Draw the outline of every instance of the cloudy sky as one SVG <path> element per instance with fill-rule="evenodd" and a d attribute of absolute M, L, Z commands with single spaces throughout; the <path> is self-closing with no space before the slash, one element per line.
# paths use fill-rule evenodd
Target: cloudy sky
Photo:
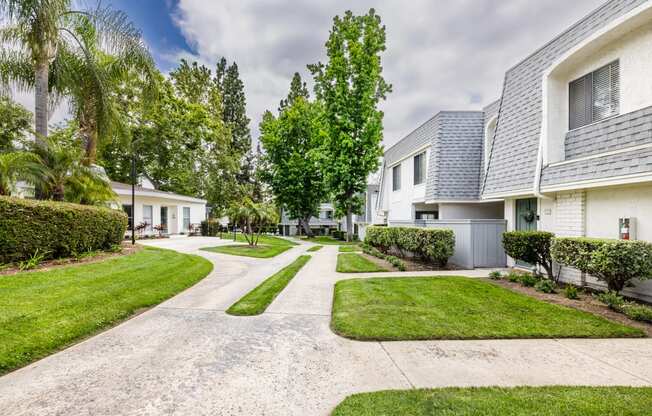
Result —
<path fill-rule="evenodd" d="M 440 110 L 478 109 L 499 97 L 504 72 L 557 34 L 601 4 L 603 0 L 455 0 L 355 0 L 286 1 L 276 0 L 112 0 L 112 5 L 127 12 L 140 28 L 161 69 L 166 72 L 173 68 L 181 57 L 196 60 L 210 67 L 222 56 L 238 63 L 245 85 L 253 134 L 257 136 L 257 125 L 264 110 L 276 108 L 279 100 L 286 94 L 292 74 L 297 70 L 306 78 L 310 77 L 305 65 L 324 59 L 324 45 L 334 16 L 350 8 L 356 13 L 364 13 L 372 6 L 380 14 L 387 29 L 387 50 L 383 58 L 384 74 L 387 81 L 393 84 L 393 92 L 382 107 L 385 112 L 385 145 L 391 145 Z M 54 118 L 63 117 L 66 109 L 60 109 Z"/>

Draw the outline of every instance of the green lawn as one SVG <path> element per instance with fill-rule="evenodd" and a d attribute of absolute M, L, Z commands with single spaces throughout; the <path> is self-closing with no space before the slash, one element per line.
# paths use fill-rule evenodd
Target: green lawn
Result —
<path fill-rule="evenodd" d="M 306 251 L 309 252 L 315 252 L 320 250 L 324 247 L 320 245 L 316 245 L 316 246 L 311 247 Z"/>
<path fill-rule="evenodd" d="M 231 245 L 203 248 L 202 250 L 224 254 L 260 258 L 270 258 L 278 255 L 288 250 L 293 246 L 289 245 L 266 245 L 260 244 L 256 246 L 250 246 L 246 244 L 241 245 Z"/>
<path fill-rule="evenodd" d="M 360 252 L 362 251 L 362 248 L 360 246 L 356 245 L 344 245 L 339 247 L 339 252 L 343 253 Z"/>
<path fill-rule="evenodd" d="M 299 245 L 296 242 L 286 239 L 270 235 L 263 234 L 259 238 L 258 243 L 265 245 L 281 245 L 290 246 Z M 236 241 L 242 243 L 247 243 L 245 236 L 241 233 L 236 233 Z M 227 235 L 226 232 L 223 236 L 223 240 L 229 240 L 233 241 L 233 234 Z"/>
<path fill-rule="evenodd" d="M 353 279 L 337 282 L 335 289 L 331 326 L 335 332 L 345 337 L 362 340 L 479 339 L 589 337 L 641 337 L 645 335 L 642 331 L 578 310 L 544 302 L 481 280 L 461 277 L 435 277 L 417 278 L 400 278 Z"/>
<path fill-rule="evenodd" d="M 212 270 L 212 264 L 201 257 L 153 248 L 144 248 L 140 252 L 95 263 L 68 266 L 47 271 L 32 272 L 0 277 L 0 375 L 52 353 L 100 330 L 118 323 L 141 309 L 155 305 L 198 282 Z"/>
<path fill-rule="evenodd" d="M 301 240 L 323 245 L 355 245 L 360 242 L 348 242 L 335 239 L 329 236 L 315 236 L 311 238 L 303 237 L 298 238 Z"/>
<path fill-rule="evenodd" d="M 501 416 L 637 416 L 650 415 L 652 407 L 652 388 L 608 387 L 519 387 L 515 388 L 453 388 L 395 391 L 385 391 L 352 395 L 337 406 L 331 416 Z"/>
<path fill-rule="evenodd" d="M 244 296 L 229 308 L 226 312 L 232 315 L 245 316 L 258 315 L 264 312 L 271 303 L 305 264 L 310 260 L 311 256 L 305 255 L 299 257 L 292 263 L 267 279 L 254 289 Z"/>
<path fill-rule="evenodd" d="M 343 253 L 345 254 L 338 254 L 336 271 L 342 273 L 351 273 L 374 272 L 385 272 L 387 270 L 357 253 Z"/>

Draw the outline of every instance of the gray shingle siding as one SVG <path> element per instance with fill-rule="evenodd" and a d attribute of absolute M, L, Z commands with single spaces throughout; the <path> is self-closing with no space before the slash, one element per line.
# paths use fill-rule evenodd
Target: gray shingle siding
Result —
<path fill-rule="evenodd" d="M 571 131 L 566 135 L 565 144 L 565 159 L 573 159 L 619 149 L 626 147 L 652 143 L 652 106 L 643 109 L 611 118 Z"/>
<path fill-rule="evenodd" d="M 623 153 L 609 155 L 588 159 L 579 160 L 574 162 L 549 166 L 543 169 L 542 174 L 542 188 L 545 192 L 545 186 L 559 185 L 583 180 L 602 179 L 626 175 L 636 174 L 648 172 L 652 172 L 652 148 L 646 148 Z"/>
<path fill-rule="evenodd" d="M 435 135 L 437 119 L 436 121 L 437 116 L 434 116 L 406 136 L 384 152 L 385 163 L 389 166 L 405 157 L 405 156 L 430 143 Z"/>
<path fill-rule="evenodd" d="M 542 77 L 544 72 L 554 61 L 591 34 L 616 18 L 644 3 L 647 0 L 611 0 L 508 71 L 505 76 L 502 99 L 499 115 L 497 129 L 487 173 L 483 187 L 483 196 L 490 196 L 494 194 L 509 193 L 532 188 L 534 179 L 542 119 Z"/>
<path fill-rule="evenodd" d="M 480 175 L 483 156 L 484 118 L 484 113 L 480 111 L 476 112 L 442 112 L 437 115 L 436 129 L 437 133 L 436 139 L 432 141 L 426 190 L 426 200 L 477 200 L 479 196 Z"/>

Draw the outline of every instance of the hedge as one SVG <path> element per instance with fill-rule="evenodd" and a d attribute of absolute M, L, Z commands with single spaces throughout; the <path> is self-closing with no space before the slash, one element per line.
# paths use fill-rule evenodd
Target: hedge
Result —
<path fill-rule="evenodd" d="M 0 263 L 11 263 L 27 259 L 37 252 L 45 259 L 69 257 L 93 250 L 106 249 L 121 242 L 124 237 L 127 226 L 127 216 L 121 211 L 98 207 L 50 201 L 37 201 L 6 197 L 0 197 Z"/>
<path fill-rule="evenodd" d="M 453 231 L 448 229 L 436 229 L 409 227 L 380 227 L 372 226 L 367 229 L 365 239 L 365 243 L 377 248 L 383 253 L 387 253 L 394 249 L 404 256 L 409 252 L 423 259 L 437 264 L 441 266 L 445 265 L 454 252 L 455 238 Z"/>
<path fill-rule="evenodd" d="M 619 292 L 635 278 L 643 280 L 652 278 L 652 244 L 648 242 L 606 239 L 582 238 L 556 238 L 553 243 L 551 249 L 552 258 L 557 262 L 565 266 L 573 267 L 598 279 L 605 282 L 610 290 Z"/>
<path fill-rule="evenodd" d="M 527 263 L 539 265 L 545 269 L 549 279 L 555 280 L 552 264 L 550 249 L 554 235 L 553 233 L 542 231 L 513 231 L 503 233 L 502 241 L 504 249 L 507 255 L 514 259 L 522 261 Z"/>

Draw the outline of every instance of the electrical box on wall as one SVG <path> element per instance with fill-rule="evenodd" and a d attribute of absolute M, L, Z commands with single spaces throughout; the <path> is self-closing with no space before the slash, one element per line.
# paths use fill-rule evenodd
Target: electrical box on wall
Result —
<path fill-rule="evenodd" d="M 635 218 L 629 217 L 624 218 L 619 218 L 619 239 L 626 240 L 636 240 L 636 223 Z"/>

